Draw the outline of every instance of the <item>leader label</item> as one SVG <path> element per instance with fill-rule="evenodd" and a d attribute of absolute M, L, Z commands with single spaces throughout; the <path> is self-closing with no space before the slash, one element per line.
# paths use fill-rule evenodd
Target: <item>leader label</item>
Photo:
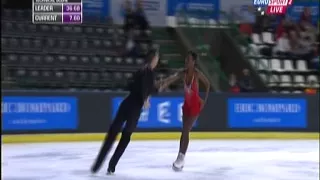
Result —
<path fill-rule="evenodd" d="M 43 12 L 62 12 L 62 5 L 45 4 L 34 4 L 34 13 Z"/>

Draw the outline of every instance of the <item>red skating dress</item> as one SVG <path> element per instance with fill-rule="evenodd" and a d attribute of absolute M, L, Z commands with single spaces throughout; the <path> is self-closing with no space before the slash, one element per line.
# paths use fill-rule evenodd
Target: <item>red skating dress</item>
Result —
<path fill-rule="evenodd" d="M 186 84 L 186 80 L 184 83 L 184 103 L 182 108 L 183 112 L 183 115 L 190 117 L 194 117 L 199 115 L 201 110 L 201 104 L 200 100 L 198 84 L 197 79 L 196 81 L 193 75 L 190 86 Z"/>

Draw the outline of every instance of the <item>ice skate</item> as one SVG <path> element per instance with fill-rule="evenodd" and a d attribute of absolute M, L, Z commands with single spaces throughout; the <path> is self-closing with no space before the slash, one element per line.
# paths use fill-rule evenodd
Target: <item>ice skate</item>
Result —
<path fill-rule="evenodd" d="M 93 174 L 97 173 L 98 169 L 99 169 L 97 165 L 96 164 L 92 166 L 90 170 L 92 174 Z"/>
<path fill-rule="evenodd" d="M 107 175 L 114 175 L 115 169 L 113 168 L 108 168 L 107 173 Z"/>
<path fill-rule="evenodd" d="M 181 153 L 179 153 L 177 158 L 175 162 L 174 162 L 172 167 L 174 171 L 181 171 L 183 169 L 184 165 L 184 159 L 185 155 Z"/>

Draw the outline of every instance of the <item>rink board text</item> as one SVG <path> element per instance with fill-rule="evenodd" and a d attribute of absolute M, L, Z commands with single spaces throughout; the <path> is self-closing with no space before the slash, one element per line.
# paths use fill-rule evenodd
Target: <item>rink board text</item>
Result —
<path fill-rule="evenodd" d="M 148 108 L 144 108 L 141 112 L 138 124 L 138 128 L 144 128 L 142 129 L 153 128 L 159 129 L 168 128 L 180 128 L 182 125 L 182 118 L 183 114 L 182 109 L 184 99 L 181 97 L 152 97 L 151 96 L 150 101 L 151 106 Z M 123 97 L 116 97 L 112 99 L 112 118 L 114 118 L 116 114 L 121 102 L 123 101 Z M 196 124 L 195 122 L 194 127 L 196 127 L 197 123 Z"/>
<path fill-rule="evenodd" d="M 2 96 L 2 130 L 6 131 L 21 130 L 33 131 L 44 130 L 77 129 L 78 119 L 77 98 L 68 96 L 69 97 L 53 96 Z"/>
<path fill-rule="evenodd" d="M 7 134 L 38 133 L 97 133 L 106 132 L 112 122 L 115 112 L 123 98 L 128 94 L 124 93 L 92 92 L 32 91 L 3 91 L 2 102 L 2 133 Z M 262 93 L 248 94 L 211 93 L 206 104 L 193 129 L 195 131 L 224 132 L 245 132 L 249 131 L 256 132 L 319 132 L 319 95 L 290 94 L 286 95 Z M 183 94 L 179 93 L 162 93 L 157 96 L 152 96 L 150 109 L 141 113 L 140 120 L 137 131 L 144 132 L 175 132 L 181 130 L 181 108 L 183 101 Z M 28 121 L 16 123 L 17 119 L 33 120 L 28 124 Z M 47 121 L 33 121 L 35 119 L 44 119 Z M 17 97 L 18 99 L 19 109 L 17 109 Z"/>

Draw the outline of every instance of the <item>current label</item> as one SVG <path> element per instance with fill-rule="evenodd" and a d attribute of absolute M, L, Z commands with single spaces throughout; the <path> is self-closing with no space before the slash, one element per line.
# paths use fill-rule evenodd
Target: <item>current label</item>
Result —
<path fill-rule="evenodd" d="M 33 20 L 32 18 L 33 23 L 46 24 L 62 24 L 60 23 L 67 24 L 78 24 L 82 23 L 83 14 L 82 11 L 82 0 L 33 0 Z"/>
<path fill-rule="evenodd" d="M 62 22 L 62 16 L 59 12 L 59 14 L 35 14 L 33 19 L 34 23 L 58 23 Z"/>

